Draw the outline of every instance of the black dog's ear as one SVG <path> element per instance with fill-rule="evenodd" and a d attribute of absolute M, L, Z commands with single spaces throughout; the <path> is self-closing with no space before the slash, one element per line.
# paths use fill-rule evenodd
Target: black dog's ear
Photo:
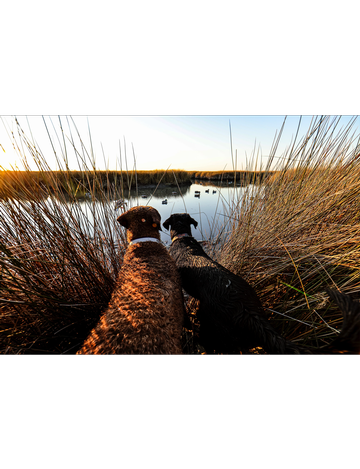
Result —
<path fill-rule="evenodd" d="M 167 230 L 169 230 L 169 227 L 172 223 L 172 219 L 173 215 L 171 215 L 168 219 L 163 222 L 163 227 Z"/>
<path fill-rule="evenodd" d="M 195 229 L 197 227 L 198 223 L 198 222 L 188 215 L 190 223 L 190 224 L 194 225 Z"/>
<path fill-rule="evenodd" d="M 128 214 L 128 212 L 126 212 L 122 214 L 117 218 L 117 222 L 119 222 L 121 226 L 125 227 L 127 230 L 129 227 L 129 221 L 127 216 Z"/>

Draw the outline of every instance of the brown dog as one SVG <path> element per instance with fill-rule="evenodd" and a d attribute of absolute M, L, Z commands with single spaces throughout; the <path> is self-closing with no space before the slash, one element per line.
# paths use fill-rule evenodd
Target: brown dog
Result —
<path fill-rule="evenodd" d="M 180 278 L 174 262 L 161 242 L 159 233 L 161 217 L 157 210 L 151 207 L 139 206 L 131 209 L 118 217 L 117 221 L 127 229 L 127 239 L 129 243 L 110 303 L 97 325 L 90 334 L 78 354 L 182 354 L 181 337 L 184 314 L 184 305 Z"/>

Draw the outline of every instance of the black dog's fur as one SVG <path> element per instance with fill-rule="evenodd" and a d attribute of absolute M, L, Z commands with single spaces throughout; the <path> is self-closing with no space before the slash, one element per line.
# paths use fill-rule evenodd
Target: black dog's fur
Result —
<path fill-rule="evenodd" d="M 191 223 L 196 229 L 197 223 L 189 214 L 172 214 L 163 224 L 164 228 L 170 229 L 172 244 L 169 250 L 180 272 L 183 287 L 187 293 L 200 301 L 200 305 L 197 315 L 200 323 L 199 340 L 207 353 L 217 353 L 228 354 L 245 352 L 254 347 L 261 346 L 267 353 L 298 353 L 298 347 L 281 336 L 273 329 L 266 317 L 261 304 L 254 290 L 245 280 L 231 272 L 213 260 L 206 254 L 201 246 L 191 235 Z"/>
<path fill-rule="evenodd" d="M 360 303 L 349 296 L 334 289 L 327 289 L 327 292 L 332 300 L 337 304 L 343 316 L 343 323 L 339 336 L 327 347 L 326 347 L 323 353 L 335 353 L 339 352 L 346 353 L 360 353 Z"/>
<path fill-rule="evenodd" d="M 271 326 L 266 318 L 260 302 L 253 288 L 242 278 L 232 273 L 221 265 L 214 261 L 206 254 L 201 246 L 191 235 L 191 223 L 196 229 L 197 223 L 189 214 L 172 214 L 162 225 L 167 229 L 171 228 L 171 234 L 172 244 L 169 251 L 177 266 L 181 276 L 183 288 L 192 296 L 200 301 L 200 305 L 197 315 L 200 322 L 200 341 L 207 353 L 222 353 L 226 354 L 244 352 L 256 346 L 262 346 L 267 353 L 299 353 L 303 354 L 360 353 L 360 303 L 349 296 L 333 289 L 326 289 L 331 299 L 336 303 L 343 315 L 343 324 L 340 333 L 336 339 L 327 346 L 317 349 L 311 349 L 296 345 L 279 335 Z"/>

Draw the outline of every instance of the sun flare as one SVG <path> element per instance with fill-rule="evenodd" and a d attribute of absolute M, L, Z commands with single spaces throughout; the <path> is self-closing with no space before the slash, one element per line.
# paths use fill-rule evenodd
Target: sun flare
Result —
<path fill-rule="evenodd" d="M 11 152 L 6 151 L 3 145 L 0 142 L 0 170 L 7 170 L 16 169 L 18 165 L 18 163 L 16 159 L 16 155 L 11 155 Z"/>

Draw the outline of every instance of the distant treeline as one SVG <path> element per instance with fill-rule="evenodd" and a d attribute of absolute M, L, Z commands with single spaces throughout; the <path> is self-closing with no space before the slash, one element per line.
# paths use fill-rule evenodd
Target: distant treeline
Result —
<path fill-rule="evenodd" d="M 265 176 L 269 176 L 274 173 L 264 172 L 230 171 L 225 172 L 207 171 L 162 170 L 142 171 L 99 171 L 0 171 L 0 198 L 7 197 L 17 193 L 63 192 L 72 193 L 78 197 L 83 197 L 89 191 L 100 190 L 104 191 L 112 189 L 123 190 L 133 189 L 142 185 L 156 185 L 160 183 L 168 185 L 191 184 L 191 180 L 226 181 L 235 181 L 245 184 L 262 182 Z"/>

